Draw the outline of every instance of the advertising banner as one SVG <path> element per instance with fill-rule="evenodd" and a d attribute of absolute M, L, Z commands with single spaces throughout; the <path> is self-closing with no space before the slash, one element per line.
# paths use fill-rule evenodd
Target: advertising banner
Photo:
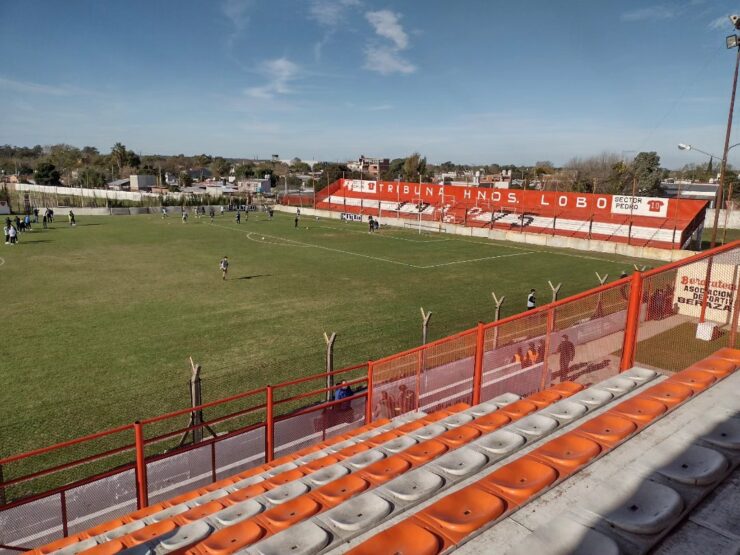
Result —
<path fill-rule="evenodd" d="M 360 214 L 348 213 L 341 213 L 340 218 L 345 221 L 352 221 L 361 222 L 362 220 L 362 215 Z"/>
<path fill-rule="evenodd" d="M 739 270 L 735 265 L 713 263 L 711 271 L 705 319 L 720 324 L 727 324 L 731 322 L 733 306 L 737 299 Z M 674 299 L 674 307 L 677 307 L 679 313 L 690 317 L 699 318 L 703 301 L 707 268 L 707 262 L 697 262 L 678 269 L 675 282 Z"/>
<path fill-rule="evenodd" d="M 5 215 L 9 215 L 10 213 L 10 208 L 7 202 L 5 201 L 0 201 L 0 214 Z"/>
<path fill-rule="evenodd" d="M 612 197 L 611 212 L 615 214 L 666 218 L 668 211 L 669 199 L 664 199 L 652 197 L 641 197 L 633 196 L 615 195 Z"/>

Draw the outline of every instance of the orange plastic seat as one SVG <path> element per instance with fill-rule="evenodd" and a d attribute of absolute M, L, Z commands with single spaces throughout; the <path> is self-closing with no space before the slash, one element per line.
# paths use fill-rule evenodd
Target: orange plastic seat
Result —
<path fill-rule="evenodd" d="M 732 361 L 739 365 L 740 365 L 740 349 L 735 349 L 726 347 L 720 349 L 713 354 L 711 358 L 720 358 Z"/>
<path fill-rule="evenodd" d="M 433 413 L 428 415 L 427 415 L 419 420 L 425 425 L 436 422 L 449 416 L 453 414 L 446 411 L 437 411 Z"/>
<path fill-rule="evenodd" d="M 286 529 L 293 525 L 314 515 L 322 510 L 321 505 L 315 500 L 307 495 L 302 495 L 296 498 L 271 508 L 255 517 L 255 521 L 272 533 L 276 533 Z"/>
<path fill-rule="evenodd" d="M 471 425 L 463 425 L 445 432 L 437 436 L 435 439 L 448 445 L 454 448 L 468 443 L 482 435 L 481 430 Z"/>
<path fill-rule="evenodd" d="M 507 504 L 503 499 L 475 486 L 472 485 L 446 496 L 415 515 L 416 518 L 430 527 L 434 532 L 438 532 L 456 543 L 469 534 L 501 516 L 506 510 Z"/>
<path fill-rule="evenodd" d="M 689 387 L 683 384 L 674 382 L 667 382 L 667 380 L 643 391 L 637 397 L 642 398 L 646 397 L 655 399 L 665 404 L 669 409 L 684 402 L 688 398 L 693 395 L 693 390 Z"/>
<path fill-rule="evenodd" d="M 597 442 L 575 434 L 568 433 L 550 441 L 533 451 L 529 455 L 555 468 L 561 477 L 573 473 L 595 458 L 602 452 L 602 448 Z"/>
<path fill-rule="evenodd" d="M 391 431 L 385 432 L 367 440 L 364 442 L 374 447 L 386 442 L 394 439 L 404 434 L 400 434 L 396 431 L 392 430 Z"/>
<path fill-rule="evenodd" d="M 319 488 L 311 493 L 314 498 L 326 508 L 331 508 L 370 488 L 370 483 L 354 474 L 350 474 L 329 483 Z"/>
<path fill-rule="evenodd" d="M 240 480 L 233 477 L 229 477 L 217 481 L 196 490 L 202 495 L 227 487 Z"/>
<path fill-rule="evenodd" d="M 717 381 L 717 377 L 708 371 L 689 369 L 680 372 L 667 379 L 666 382 L 673 383 L 679 383 L 688 386 L 696 393 L 700 392 L 710 387 L 713 383 Z"/>
<path fill-rule="evenodd" d="M 44 545 L 29 552 L 35 555 L 44 555 L 56 551 L 90 537 L 89 533 L 84 535 L 80 534 L 65 537 Z M 108 525 L 117 522 L 122 523 L 116 526 L 109 527 L 103 530 L 103 532 L 108 531 L 124 524 L 119 520 L 113 520 L 100 526 Z"/>
<path fill-rule="evenodd" d="M 295 452 L 291 454 L 285 455 L 278 458 L 272 460 L 268 465 L 271 468 L 275 468 L 284 464 L 289 463 L 294 461 L 296 457 Z"/>
<path fill-rule="evenodd" d="M 222 498 L 219 501 L 226 505 L 231 505 L 242 502 L 255 497 L 267 491 L 263 484 L 256 484 L 237 490 Z"/>
<path fill-rule="evenodd" d="M 347 447 L 334 454 L 341 459 L 348 458 L 368 450 L 371 448 L 364 442 L 356 444 Z"/>
<path fill-rule="evenodd" d="M 478 482 L 477 485 L 496 495 L 501 496 L 514 504 L 519 505 L 525 503 L 540 491 L 557 480 L 558 474 L 554 468 L 538 461 L 528 455 L 515 460 L 500 468 Z"/>
<path fill-rule="evenodd" d="M 425 463 L 445 453 L 449 448 L 446 444 L 435 439 L 431 439 L 412 446 L 400 453 L 400 456 L 409 461 L 412 465 L 417 466 Z"/>
<path fill-rule="evenodd" d="M 509 416 L 498 411 L 493 412 L 476 419 L 469 423 L 469 426 L 472 426 L 486 433 L 496 430 L 511 422 L 511 418 Z"/>
<path fill-rule="evenodd" d="M 469 403 L 461 402 L 445 408 L 439 412 L 447 412 L 447 416 L 466 410 L 470 407 Z"/>
<path fill-rule="evenodd" d="M 164 502 L 165 507 L 170 507 L 181 504 L 194 499 L 203 495 L 194 490 L 192 490 L 165 501 Z"/>
<path fill-rule="evenodd" d="M 427 422 L 424 422 L 423 419 L 419 419 L 412 421 L 405 424 L 396 428 L 398 431 L 407 434 L 414 431 L 419 429 L 427 425 Z"/>
<path fill-rule="evenodd" d="M 301 478 L 304 476 L 304 471 L 300 468 L 296 468 L 283 472 L 272 477 L 265 481 L 265 486 L 268 488 L 278 487 L 287 483 L 292 482 Z"/>
<path fill-rule="evenodd" d="M 146 517 L 161 511 L 167 508 L 167 504 L 166 506 L 165 503 L 157 503 L 144 508 L 140 509 L 125 516 L 121 519 L 126 523 L 133 522 L 133 521 L 142 519 Z M 106 523 L 99 525 L 99 526 L 103 527 Z M 117 522 L 118 518 L 113 521 Z"/>
<path fill-rule="evenodd" d="M 374 536 L 346 553 L 349 555 L 384 555 L 388 554 L 399 555 L 436 555 L 445 549 L 443 539 L 410 520 L 405 520 Z"/>
<path fill-rule="evenodd" d="M 212 533 L 209 537 L 192 548 L 187 552 L 191 554 L 210 555 L 227 555 L 259 541 L 266 535 L 266 531 L 251 519 L 236 524 Z"/>
<path fill-rule="evenodd" d="M 264 464 L 259 466 L 251 468 L 241 472 L 234 477 L 236 482 L 237 481 L 254 476 L 261 474 L 269 470 L 269 466 Z"/>
<path fill-rule="evenodd" d="M 654 420 L 658 418 L 668 410 L 668 407 L 663 403 L 654 399 L 641 397 L 637 396 L 629 399 L 620 403 L 609 412 L 617 415 L 626 417 L 636 423 L 639 427 L 643 427 Z"/>
<path fill-rule="evenodd" d="M 498 412 L 505 414 L 513 420 L 516 420 L 534 412 L 538 409 L 536 404 L 526 400 L 520 400 L 509 404 L 500 409 Z"/>
<path fill-rule="evenodd" d="M 120 541 L 127 547 L 133 547 L 151 540 L 161 535 L 178 528 L 174 520 L 164 520 L 144 527 L 119 538 Z"/>
<path fill-rule="evenodd" d="M 719 379 L 725 377 L 734 372 L 737 367 L 739 362 L 729 360 L 718 357 L 709 357 L 687 368 L 686 370 L 701 370 L 712 373 L 714 375 Z"/>
<path fill-rule="evenodd" d="M 533 394 L 526 397 L 524 400 L 530 402 L 534 403 L 539 409 L 543 408 L 559 400 L 563 397 L 559 392 L 551 390 L 545 390 Z"/>
<path fill-rule="evenodd" d="M 325 456 L 305 464 L 301 467 L 304 469 L 304 474 L 308 474 L 316 471 L 336 463 L 341 459 L 332 455 Z"/>
<path fill-rule="evenodd" d="M 100 544 L 88 550 L 84 551 L 85 555 L 113 555 L 122 551 L 126 549 L 126 546 L 118 539 L 114 539 L 114 540 Z"/>
<path fill-rule="evenodd" d="M 556 391 L 560 393 L 565 397 L 570 396 L 584 389 L 584 385 L 571 381 L 566 381 L 553 385 L 548 389 Z"/>
<path fill-rule="evenodd" d="M 212 501 L 199 506 L 198 506 L 178 515 L 173 518 L 174 522 L 181 526 L 188 524 L 206 517 L 226 507 L 225 505 L 217 501 Z"/>
<path fill-rule="evenodd" d="M 637 429 L 637 425 L 628 419 L 621 417 L 605 413 L 586 422 L 576 429 L 575 432 L 588 438 L 596 441 L 603 446 L 613 447 L 634 433 Z"/>
<path fill-rule="evenodd" d="M 375 485 L 384 483 L 406 472 L 411 466 L 410 462 L 397 455 L 393 455 L 384 459 L 371 464 L 358 473 L 359 476 Z"/>

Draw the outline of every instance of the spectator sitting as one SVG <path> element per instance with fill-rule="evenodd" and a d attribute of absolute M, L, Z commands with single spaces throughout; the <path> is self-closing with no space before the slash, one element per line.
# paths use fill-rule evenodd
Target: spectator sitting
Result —
<path fill-rule="evenodd" d="M 339 388 L 335 390 L 334 395 L 334 399 L 337 400 L 345 399 L 352 396 L 353 392 L 351 388 L 347 383 L 345 379 L 341 383 Z M 337 405 L 338 410 L 347 410 L 351 408 L 351 401 L 345 401 Z"/>

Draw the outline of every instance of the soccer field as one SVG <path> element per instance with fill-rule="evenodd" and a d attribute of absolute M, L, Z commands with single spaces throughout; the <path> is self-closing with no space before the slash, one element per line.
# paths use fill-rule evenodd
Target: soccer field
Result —
<path fill-rule="evenodd" d="M 506 297 L 503 316 L 523 311 L 528 290 L 536 287 L 540 305 L 552 298 L 547 281 L 563 282 L 560 298 L 598 285 L 594 271 L 617 278 L 621 271 L 631 271 L 633 262 L 656 265 L 650 262 L 597 254 L 394 229 L 368 234 L 365 225 L 303 217 L 297 230 L 291 214 L 277 213 L 273 222 L 260 212 L 237 226 L 232 215 L 191 219 L 186 225 L 173 216 L 79 217 L 75 229 L 60 219 L 50 229 L 23 234 L 20 245 L 0 248 L 0 284 L 4 318 L 0 358 L 1 457 L 187 406 L 190 356 L 203 366 L 204 400 L 209 401 L 244 390 L 323 371 L 324 358 L 323 331 L 338 333 L 335 354 L 336 368 L 380 357 L 420 344 L 420 306 L 432 311 L 430 341 L 494 318 L 491 290 Z M 224 254 L 230 258 L 229 278 L 223 282 L 217 265 Z"/>

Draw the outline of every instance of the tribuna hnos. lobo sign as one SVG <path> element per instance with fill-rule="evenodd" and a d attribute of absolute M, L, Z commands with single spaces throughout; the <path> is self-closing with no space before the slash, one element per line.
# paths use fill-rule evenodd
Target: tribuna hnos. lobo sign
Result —
<path fill-rule="evenodd" d="M 666 219 L 669 215 L 669 206 L 673 211 L 672 215 L 683 220 L 691 219 L 704 208 L 706 202 L 669 199 L 653 197 L 636 197 L 625 195 L 616 195 L 581 193 L 566 193 L 551 191 L 494 189 L 492 188 L 448 186 L 443 185 L 359 180 L 345 179 L 343 183 L 343 194 L 348 197 L 401 202 L 422 202 L 442 206 L 460 203 L 468 205 L 489 205 L 502 209 L 517 209 L 542 213 L 561 211 L 581 213 L 586 220 L 589 215 L 598 213 L 628 216 L 652 217 Z"/>

